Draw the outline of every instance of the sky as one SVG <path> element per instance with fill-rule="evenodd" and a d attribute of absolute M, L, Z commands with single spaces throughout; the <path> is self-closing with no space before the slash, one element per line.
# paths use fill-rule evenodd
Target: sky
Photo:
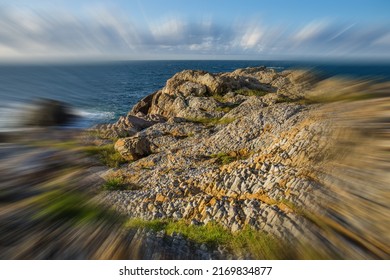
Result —
<path fill-rule="evenodd" d="M 239 1 L 205 0 L 116 0 L 109 1 L 95 0 L 32 0 L 6 1 L 0 0 L 0 61 L 55 60 L 122 60 L 145 59 L 238 59 L 271 60 L 325 59 L 344 60 L 390 60 L 390 0 L 342 0 L 334 1 L 294 0 L 243 0 Z"/>

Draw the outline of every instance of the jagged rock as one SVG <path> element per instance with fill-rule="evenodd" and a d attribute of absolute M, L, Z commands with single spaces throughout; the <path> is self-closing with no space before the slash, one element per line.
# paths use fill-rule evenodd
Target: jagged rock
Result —
<path fill-rule="evenodd" d="M 212 222 L 222 225 L 232 231 L 238 231 L 247 226 L 292 242 L 302 239 L 318 245 L 326 234 L 303 214 L 309 212 L 324 216 L 324 202 L 334 198 L 328 194 L 328 185 L 337 189 L 338 181 L 331 176 L 342 172 L 343 168 L 333 162 L 344 148 L 335 149 L 344 133 L 359 124 L 347 111 L 356 113 L 358 109 L 342 104 L 312 104 L 304 102 L 308 96 L 318 97 L 324 86 L 308 71 L 286 71 L 280 72 L 262 67 L 235 70 L 230 73 L 211 74 L 203 71 L 182 71 L 168 80 L 166 86 L 136 105 L 132 112 L 146 121 L 155 115 L 161 121 L 144 128 L 135 128 L 134 136 L 118 140 L 115 147 L 123 156 L 134 161 L 120 170 L 135 184 L 143 187 L 140 191 L 109 193 L 107 201 L 117 206 L 118 210 L 128 215 L 148 219 L 165 217 L 186 220 L 189 224 L 200 225 Z M 384 108 L 376 104 L 371 108 L 361 105 L 357 107 L 369 117 L 375 107 L 385 117 Z M 355 142 L 365 136 L 359 133 L 345 136 L 343 143 Z M 348 216 L 344 206 L 331 211 Z M 350 218 L 349 222 L 360 229 L 362 223 Z M 338 194 L 348 201 L 349 189 Z M 375 226 L 379 233 L 387 232 L 381 226 Z M 358 188 L 351 187 L 356 195 Z M 335 201 L 341 200 L 334 193 Z M 370 158 L 364 158 L 375 165 Z M 350 226 L 340 225 L 352 230 Z M 330 249 L 337 251 L 337 246 Z M 357 171 L 349 170 L 353 174 Z"/>

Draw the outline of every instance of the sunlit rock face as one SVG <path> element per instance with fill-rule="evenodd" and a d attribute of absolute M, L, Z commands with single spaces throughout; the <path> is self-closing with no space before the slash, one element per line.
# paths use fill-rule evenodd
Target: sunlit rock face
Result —
<path fill-rule="evenodd" d="M 387 84 L 375 84 L 365 81 L 351 81 L 336 79 L 321 80 L 312 73 L 305 71 L 286 71 L 278 73 L 264 67 L 239 69 L 230 73 L 211 74 L 203 71 L 181 71 L 168 80 L 166 86 L 135 106 L 129 114 L 146 119 L 159 118 L 160 122 L 140 130 L 133 136 L 117 140 L 116 149 L 126 158 L 134 161 L 120 169 L 121 174 L 137 185 L 141 186 L 141 190 L 130 192 L 112 192 L 107 194 L 107 201 L 129 216 L 147 219 L 162 219 L 185 220 L 194 224 L 219 223 L 234 232 L 249 227 L 266 232 L 290 243 L 311 244 L 320 256 L 350 258 L 385 258 L 389 257 L 387 220 L 390 214 L 386 206 L 389 179 L 385 169 L 387 157 L 383 154 L 388 144 L 388 127 L 387 116 L 389 88 Z M 120 124 L 116 123 L 110 129 L 115 130 Z M 102 132 L 110 134 L 105 127 Z"/>
<path fill-rule="evenodd" d="M 98 126 L 85 133 L 47 129 L 36 130 L 13 138 L 10 134 L 2 136 L 0 172 L 2 178 L 0 198 L 2 202 L 0 216 L 6 226 L 1 228 L 0 258 L 72 258 L 76 259 L 95 258 L 199 259 L 222 258 L 312 258 L 389 259 L 389 167 L 390 84 L 331 78 L 323 81 L 308 71 L 286 71 L 278 73 L 263 67 L 236 70 L 229 73 L 212 74 L 202 71 L 183 71 L 169 79 L 165 87 L 141 100 L 126 116 L 120 117 L 116 123 Z M 198 244 L 185 235 L 159 230 L 125 227 L 124 221 L 135 218 L 144 221 L 183 223 L 188 227 L 220 226 L 235 237 L 249 229 L 274 237 L 283 246 L 267 255 L 252 248 L 230 248 L 226 245 L 214 247 Z"/>

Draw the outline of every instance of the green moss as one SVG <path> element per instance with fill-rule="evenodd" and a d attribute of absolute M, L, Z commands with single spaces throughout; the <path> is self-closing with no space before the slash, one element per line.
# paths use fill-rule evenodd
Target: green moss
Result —
<path fill-rule="evenodd" d="M 221 165 L 225 165 L 230 163 L 239 159 L 238 157 L 232 156 L 226 153 L 220 153 L 216 154 L 213 154 L 209 156 L 212 158 L 216 158 Z"/>
<path fill-rule="evenodd" d="M 122 158 L 122 157 L 114 148 L 114 144 L 106 144 L 108 145 L 94 146 L 83 146 L 82 149 L 86 154 L 93 156 L 97 156 L 101 163 L 110 167 L 116 168 L 117 167 L 126 162 L 126 160 Z"/>
<path fill-rule="evenodd" d="M 212 154 L 207 157 L 217 159 L 218 163 L 222 165 L 228 164 L 235 161 L 245 159 L 249 157 L 250 153 L 234 152 L 227 153 L 223 152 L 219 152 L 221 153 L 213 154 Z"/>
<path fill-rule="evenodd" d="M 232 109 L 232 107 L 224 106 L 220 106 L 222 107 L 218 107 L 217 106 L 216 111 L 221 112 L 227 113 L 231 111 Z"/>
<path fill-rule="evenodd" d="M 269 93 L 267 92 L 262 90 L 256 89 L 240 89 L 236 91 L 236 93 L 241 95 L 248 96 L 260 96 L 258 97 L 264 96 Z"/>
<path fill-rule="evenodd" d="M 211 96 L 217 101 L 221 103 L 224 103 L 225 101 L 225 97 L 221 95 L 215 94 Z"/>
<path fill-rule="evenodd" d="M 220 118 L 216 124 L 221 124 L 226 125 L 224 124 L 229 124 L 235 121 L 235 118 L 222 118 L 221 120 Z"/>
<path fill-rule="evenodd" d="M 218 111 L 226 113 L 230 112 L 233 108 L 237 107 L 240 104 L 234 103 L 222 103 L 224 104 L 216 108 L 216 111 Z"/>
<path fill-rule="evenodd" d="M 213 125 L 224 124 L 228 124 L 234 121 L 236 119 L 232 118 L 187 118 L 187 121 L 195 123 L 198 123 L 206 125 Z"/>

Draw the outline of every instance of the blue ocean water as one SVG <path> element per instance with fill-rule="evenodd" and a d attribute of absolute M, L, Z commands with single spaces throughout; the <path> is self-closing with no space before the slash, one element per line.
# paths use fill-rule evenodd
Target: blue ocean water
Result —
<path fill-rule="evenodd" d="M 344 64 L 274 61 L 126 61 L 119 62 L 80 64 L 12 65 L 0 65 L 0 130 L 7 130 L 18 126 L 22 111 L 38 98 L 49 98 L 66 102 L 73 107 L 81 117 L 79 122 L 75 125 L 79 127 L 87 127 L 97 123 L 106 123 L 113 122 L 121 115 L 125 115 L 139 99 L 163 87 L 168 79 L 176 73 L 185 69 L 199 69 L 215 73 L 220 72 L 232 71 L 238 68 L 261 66 L 272 67 L 278 71 L 294 68 L 313 68 L 325 76 L 341 75 L 362 78 L 372 77 L 383 80 L 390 80 L 390 64 Z"/>

